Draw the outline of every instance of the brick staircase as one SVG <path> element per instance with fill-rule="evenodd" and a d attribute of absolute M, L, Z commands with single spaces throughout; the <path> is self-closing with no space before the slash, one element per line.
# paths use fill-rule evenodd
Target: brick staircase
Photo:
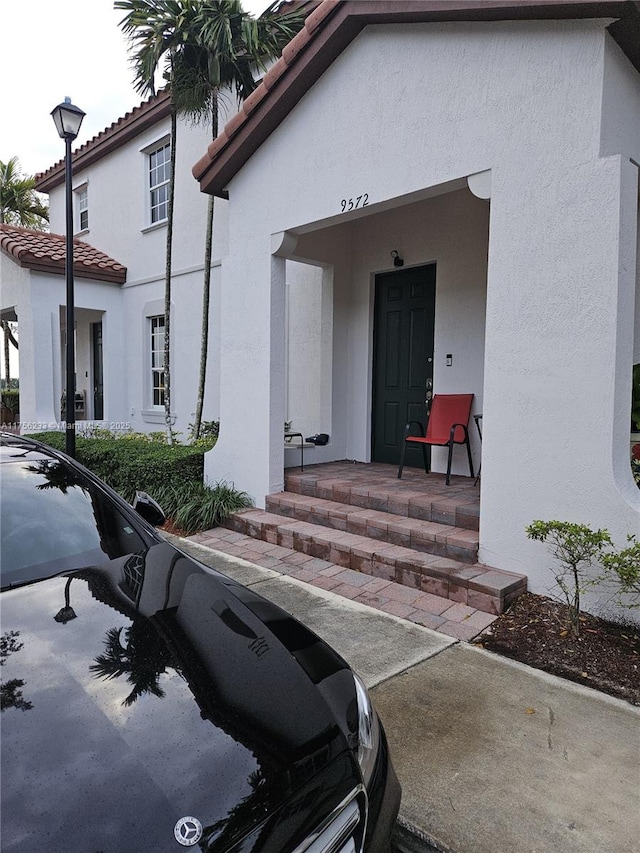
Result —
<path fill-rule="evenodd" d="M 284 492 L 266 497 L 266 510 L 250 509 L 233 514 L 225 521 L 225 527 L 243 535 L 320 559 L 329 563 L 436 595 L 491 614 L 500 614 L 527 586 L 526 576 L 497 570 L 477 562 L 479 515 L 478 489 L 469 478 L 453 477 L 450 487 L 445 486 L 443 475 L 407 470 L 400 482 L 393 466 L 344 462 L 335 462 L 308 467 L 303 471 L 297 468 L 287 471 Z"/>

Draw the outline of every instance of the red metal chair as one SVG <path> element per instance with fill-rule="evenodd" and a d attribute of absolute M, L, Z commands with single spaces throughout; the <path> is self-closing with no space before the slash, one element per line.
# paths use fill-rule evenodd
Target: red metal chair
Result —
<path fill-rule="evenodd" d="M 435 394 L 427 411 L 427 420 L 426 433 L 420 421 L 411 421 L 406 424 L 398 473 L 398 479 L 402 476 L 407 445 L 421 446 L 422 450 L 425 472 L 429 473 L 429 461 L 427 455 L 427 447 L 436 446 L 448 447 L 448 459 L 446 477 L 446 484 L 449 485 L 453 450 L 454 445 L 466 445 L 470 471 L 470 477 L 474 476 L 468 428 L 474 394 Z M 418 435 L 411 434 L 413 424 L 421 431 Z"/>

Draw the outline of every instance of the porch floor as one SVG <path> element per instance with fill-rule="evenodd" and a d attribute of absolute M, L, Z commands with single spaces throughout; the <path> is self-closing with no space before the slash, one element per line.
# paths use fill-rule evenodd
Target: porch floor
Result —
<path fill-rule="evenodd" d="M 423 469 L 404 467 L 402 479 L 398 479 L 396 465 L 343 461 L 308 466 L 302 472 L 299 467 L 285 470 L 285 490 L 340 501 L 348 497 L 347 502 L 361 507 L 478 531 L 480 510 L 480 486 L 474 478 L 452 475 L 450 486 L 445 485 L 445 475 L 441 473 L 425 474 Z"/>
<path fill-rule="evenodd" d="M 447 488 L 443 474 L 427 474 L 417 469 L 406 469 L 400 481 L 395 466 L 344 461 L 286 470 L 285 492 L 267 496 L 265 509 L 248 509 L 233 515 L 221 527 L 192 536 L 195 541 L 294 577 L 466 641 L 481 632 L 517 595 L 526 590 L 526 577 L 478 564 L 479 488 L 469 477 L 454 477 Z"/>

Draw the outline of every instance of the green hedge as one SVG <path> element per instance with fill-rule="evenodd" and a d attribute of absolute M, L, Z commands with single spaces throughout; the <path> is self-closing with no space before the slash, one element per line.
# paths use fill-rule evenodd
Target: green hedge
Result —
<path fill-rule="evenodd" d="M 2 407 L 9 409 L 13 412 L 19 412 L 19 389 L 7 389 L 0 392 L 1 403 Z"/>
<path fill-rule="evenodd" d="M 204 449 L 185 445 L 168 445 L 137 438 L 86 438 L 76 436 L 76 457 L 78 461 L 110 485 L 127 501 L 133 500 L 136 490 L 146 491 L 153 497 L 159 496 L 169 488 L 181 489 L 187 484 L 201 484 L 203 479 Z M 65 434 L 60 432 L 45 432 L 31 436 L 59 450 L 65 450 Z"/>

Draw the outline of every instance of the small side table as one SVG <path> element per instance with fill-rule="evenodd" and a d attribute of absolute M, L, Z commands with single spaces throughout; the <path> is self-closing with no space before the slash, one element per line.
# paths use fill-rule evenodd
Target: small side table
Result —
<path fill-rule="evenodd" d="M 292 442 L 290 440 L 294 438 L 299 438 L 299 446 L 301 457 L 301 471 L 305 470 L 304 469 L 304 438 L 303 433 L 297 432 L 285 432 L 284 439 L 286 444 L 290 444 Z"/>
<path fill-rule="evenodd" d="M 482 445 L 482 433 L 481 424 L 483 416 L 481 413 L 473 416 L 479 436 Z M 478 470 L 477 475 L 475 479 L 474 485 L 478 485 L 477 484 L 480 478 L 481 470 L 481 461 Z"/>

